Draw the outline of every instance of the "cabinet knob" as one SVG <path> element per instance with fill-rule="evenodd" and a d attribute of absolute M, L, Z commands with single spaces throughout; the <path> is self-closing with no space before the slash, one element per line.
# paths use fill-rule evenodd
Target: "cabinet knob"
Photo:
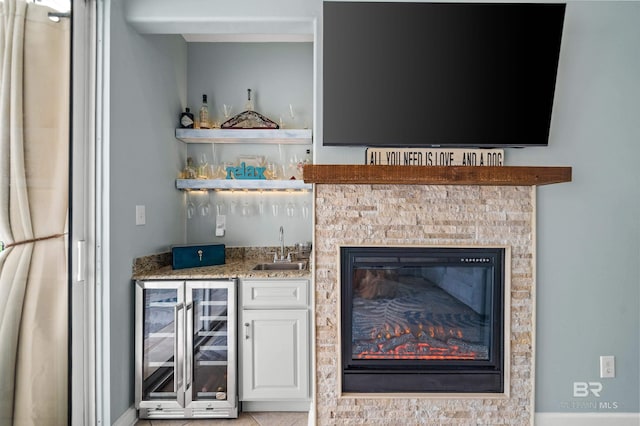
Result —
<path fill-rule="evenodd" d="M 249 332 L 250 323 L 244 323 L 245 329 L 245 339 L 250 339 Z"/>

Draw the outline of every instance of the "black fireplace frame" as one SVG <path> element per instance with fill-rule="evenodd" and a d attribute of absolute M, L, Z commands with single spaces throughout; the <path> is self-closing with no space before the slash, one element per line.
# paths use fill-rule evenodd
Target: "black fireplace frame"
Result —
<path fill-rule="evenodd" d="M 508 309 L 506 305 L 505 293 L 508 286 L 506 271 L 511 269 L 507 264 L 510 260 L 508 247 L 442 247 L 420 246 L 342 246 L 339 250 L 340 263 L 341 365 L 342 392 L 347 393 L 484 393 L 498 394 L 505 393 L 505 379 L 507 375 L 505 339 Z M 353 298 L 352 276 L 354 268 L 359 265 L 359 258 L 375 256 L 390 257 L 397 256 L 399 262 L 409 260 L 414 255 L 431 258 L 433 264 L 466 265 L 482 264 L 493 267 L 492 305 L 490 310 L 491 340 L 489 347 L 489 356 L 487 360 L 398 360 L 352 359 L 352 323 L 351 302 Z"/>

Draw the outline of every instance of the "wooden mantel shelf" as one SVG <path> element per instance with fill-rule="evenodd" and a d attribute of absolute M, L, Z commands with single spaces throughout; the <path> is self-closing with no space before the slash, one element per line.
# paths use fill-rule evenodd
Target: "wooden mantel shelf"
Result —
<path fill-rule="evenodd" d="M 570 182 L 572 178 L 572 167 L 538 167 L 506 166 L 495 167 L 481 166 L 399 166 L 377 165 L 337 165 L 308 165 L 304 167 L 303 178 L 305 183 L 330 184 L 394 184 L 417 185 L 483 185 L 506 186 L 531 186 Z"/>

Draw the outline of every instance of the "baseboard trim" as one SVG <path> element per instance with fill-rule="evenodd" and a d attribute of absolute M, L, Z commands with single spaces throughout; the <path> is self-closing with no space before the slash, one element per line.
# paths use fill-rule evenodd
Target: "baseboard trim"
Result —
<path fill-rule="evenodd" d="M 137 416 L 137 410 L 132 405 L 114 422 L 112 426 L 134 426 L 138 419 Z"/>
<path fill-rule="evenodd" d="M 535 413 L 535 426 L 601 426 L 605 424 L 608 426 L 638 426 L 640 423 L 640 413 Z"/>
<path fill-rule="evenodd" d="M 535 426 L 601 426 L 605 424 L 608 426 L 638 426 L 640 423 L 640 413 L 535 413 Z M 259 403 L 254 406 L 250 403 L 245 402 L 244 405 L 248 405 L 246 411 L 266 411 L 267 408 L 281 410 L 285 408 L 291 411 L 308 411 L 309 407 L 308 402 L 294 406 L 290 404 L 285 407 L 280 407 L 272 403 L 267 406 Z M 134 426 L 137 421 L 137 410 L 131 405 L 113 424 L 113 426 Z"/>

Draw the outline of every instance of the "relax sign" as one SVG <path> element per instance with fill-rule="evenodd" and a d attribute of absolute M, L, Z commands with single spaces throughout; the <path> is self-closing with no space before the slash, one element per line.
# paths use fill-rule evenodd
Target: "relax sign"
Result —
<path fill-rule="evenodd" d="M 247 166 L 245 162 L 242 162 L 238 167 L 232 166 L 226 168 L 226 179 L 266 179 L 264 172 L 266 169 L 266 167 Z"/>
<path fill-rule="evenodd" d="M 503 166 L 504 160 L 504 150 L 500 149 L 475 149 L 417 148 L 367 148 L 366 153 L 366 164 L 371 165 L 393 165 L 426 166 Z"/>

